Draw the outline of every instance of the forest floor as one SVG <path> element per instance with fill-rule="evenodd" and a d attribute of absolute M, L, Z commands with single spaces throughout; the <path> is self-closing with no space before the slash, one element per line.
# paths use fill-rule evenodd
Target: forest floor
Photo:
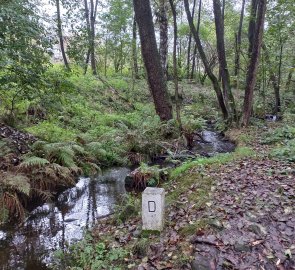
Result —
<path fill-rule="evenodd" d="M 141 220 L 139 216 L 130 219 L 122 225 L 116 226 L 109 219 L 98 225 L 93 234 L 97 240 L 102 239 L 108 241 L 110 247 L 122 247 L 131 250 L 131 257 L 125 259 L 126 269 L 150 270 L 159 269 L 260 269 L 270 270 L 272 269 L 287 270 L 295 269 L 295 232 L 294 199 L 295 165 L 291 163 L 275 160 L 269 157 L 270 147 L 259 143 L 261 134 L 256 130 L 255 135 L 252 131 L 247 135 L 254 138 L 246 144 L 255 150 L 255 154 L 247 157 L 237 157 L 229 162 L 193 167 L 173 181 L 165 185 L 167 200 L 165 230 L 159 235 L 145 235 L 140 230 Z"/>

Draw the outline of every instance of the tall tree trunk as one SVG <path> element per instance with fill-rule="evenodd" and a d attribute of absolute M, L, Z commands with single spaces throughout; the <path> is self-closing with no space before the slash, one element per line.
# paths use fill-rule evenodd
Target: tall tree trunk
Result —
<path fill-rule="evenodd" d="M 248 127 L 251 114 L 253 102 L 253 98 L 255 83 L 256 83 L 258 66 L 259 62 L 259 58 L 261 47 L 263 35 L 264 22 L 266 9 L 266 0 L 259 0 L 257 11 L 257 19 L 255 23 L 256 27 L 253 39 L 251 51 L 251 55 L 249 64 L 247 72 L 246 84 L 244 101 L 243 110 L 243 116 L 242 125 Z M 249 31 L 253 31 L 252 30 L 249 26 Z M 252 0 L 252 4 L 253 2 L 256 0 Z"/>
<path fill-rule="evenodd" d="M 197 22 L 197 26 L 196 30 L 198 34 L 199 32 L 200 22 L 201 16 L 202 4 L 202 0 L 199 0 L 198 15 Z M 194 51 L 192 67 L 191 78 L 192 80 L 194 76 L 195 65 L 195 61 L 197 60 L 195 60 L 197 53 L 197 45 L 195 43 Z M 199 69 L 199 59 L 198 57 L 197 64 L 197 72 Z"/>
<path fill-rule="evenodd" d="M 137 79 L 139 78 L 138 71 L 137 51 L 137 27 L 135 17 L 134 15 L 133 22 L 132 40 L 132 54 L 133 64 L 134 78 Z"/>
<path fill-rule="evenodd" d="M 245 4 L 245 0 L 243 0 L 242 5 L 240 18 L 238 31 L 236 35 L 235 36 L 235 69 L 234 67 L 235 84 L 234 82 L 235 87 L 238 87 L 239 78 L 240 64 L 240 58 L 241 44 L 241 40 L 243 24 L 244 14 Z"/>
<path fill-rule="evenodd" d="M 233 114 L 234 120 L 237 121 L 237 115 L 236 111 L 235 102 L 231 89 L 230 82 L 230 77 L 228 69 L 225 50 L 224 39 L 224 23 L 222 18 L 223 16 L 221 9 L 220 0 L 213 0 L 213 4 L 215 23 L 216 34 L 217 44 L 217 49 L 219 61 L 220 74 L 222 79 L 223 93 L 224 100 L 225 104 L 227 107 L 230 114 Z"/>
<path fill-rule="evenodd" d="M 164 74 L 165 78 L 167 78 L 167 71 L 168 43 L 168 27 L 167 8 L 167 0 L 160 0 L 159 14 L 159 18 L 158 18 L 160 26 L 160 50 L 159 48 L 161 64 Z"/>
<path fill-rule="evenodd" d="M 289 72 L 286 83 L 285 88 L 286 90 L 284 91 L 288 92 L 291 84 L 292 78 L 293 73 L 295 69 L 295 57 L 293 57 L 292 67 Z M 293 89 L 293 90 L 295 96 L 295 86 Z"/>
<path fill-rule="evenodd" d="M 265 44 L 262 44 L 262 48 L 264 52 L 264 56 L 266 63 L 269 68 L 270 78 L 270 82 L 271 80 L 274 89 L 275 99 L 275 113 L 278 114 L 281 110 L 280 91 L 279 75 L 278 77 L 277 77 L 274 71 L 273 71 L 269 55 L 267 48 Z"/>
<path fill-rule="evenodd" d="M 148 81 L 155 106 L 156 111 L 162 121 L 169 120 L 173 118 L 172 111 L 172 107 L 169 98 L 166 82 L 161 64 L 160 57 L 157 46 L 155 35 L 151 9 L 150 4 L 150 0 L 133 0 L 135 15 L 137 23 L 139 30 L 141 45 L 142 56 L 144 61 L 148 77 Z"/>
<path fill-rule="evenodd" d="M 174 5 L 173 0 L 169 0 L 173 16 L 174 34 L 173 53 L 173 64 L 174 78 L 175 94 L 176 114 L 178 124 L 181 130 L 182 130 L 181 118 L 180 113 L 179 91 L 178 82 L 178 76 L 177 57 L 177 17 L 176 10 Z"/>
<path fill-rule="evenodd" d="M 57 27 L 59 40 L 60 46 L 61 51 L 64 63 L 65 66 L 68 71 L 70 71 L 70 69 L 69 65 L 65 51 L 64 44 L 64 39 L 62 29 L 61 15 L 60 10 L 60 0 L 56 0 L 55 3 L 56 3 L 57 15 Z"/>
<path fill-rule="evenodd" d="M 249 19 L 249 23 L 248 34 L 249 43 L 248 54 L 249 58 L 251 58 L 252 51 L 253 49 L 255 36 L 256 26 L 256 20 L 258 4 L 260 0 L 251 0 L 250 21 Z"/>
<path fill-rule="evenodd" d="M 189 36 L 188 46 L 187 59 L 187 74 L 186 76 L 188 80 L 190 76 L 190 67 L 191 55 L 191 51 L 192 35 L 190 31 Z M 193 19 L 194 17 L 195 12 L 196 0 L 194 0 L 193 5 L 192 14 Z"/>
<path fill-rule="evenodd" d="M 97 75 L 96 63 L 95 56 L 95 11 L 97 7 L 98 1 L 98 0 L 96 1 L 96 5 L 94 7 L 94 1 L 92 0 L 90 0 L 90 8 L 91 6 L 90 13 L 90 47 L 91 51 L 90 54 L 90 58 L 92 70 L 93 75 Z"/>
<path fill-rule="evenodd" d="M 192 66 L 191 70 L 190 79 L 193 79 L 194 77 L 196 66 L 196 61 L 197 47 L 195 43 L 194 48 L 192 62 Z"/>
<path fill-rule="evenodd" d="M 184 0 L 184 3 L 188 21 L 190 26 L 190 29 L 192 33 L 196 43 L 199 53 L 201 59 L 205 68 L 206 72 L 208 75 L 213 85 L 213 87 L 216 93 L 219 105 L 223 115 L 224 119 L 228 119 L 229 114 L 226 105 L 225 106 L 223 95 L 218 80 L 211 69 L 205 53 L 198 33 L 193 22 L 193 19 L 190 12 L 188 0 Z"/>

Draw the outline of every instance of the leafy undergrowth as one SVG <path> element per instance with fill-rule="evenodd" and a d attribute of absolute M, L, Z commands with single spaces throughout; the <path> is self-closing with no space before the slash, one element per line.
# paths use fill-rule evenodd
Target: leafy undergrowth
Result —
<path fill-rule="evenodd" d="M 250 136 L 247 140 L 237 141 L 238 145 L 243 145 L 235 153 L 219 155 L 213 158 L 201 159 L 184 164 L 172 173 L 173 177 L 172 181 L 165 184 L 166 196 L 166 218 L 164 231 L 159 234 L 141 232 L 140 203 L 140 198 L 132 196 L 126 204 L 122 203 L 117 213 L 121 213 L 119 220 L 117 214 L 111 219 L 101 220 L 92 232 L 91 244 L 104 243 L 106 250 L 122 249 L 126 252 L 117 260 L 110 263 L 120 269 L 154 270 L 160 269 L 295 269 L 294 257 L 295 253 L 294 239 L 295 235 L 294 205 L 295 193 L 294 189 L 295 169 L 294 163 L 271 158 L 272 147 L 259 144 L 265 133 L 255 128 L 244 130 Z M 87 252 L 87 243 L 80 250 L 79 256 L 65 257 L 72 262 L 79 260 L 83 253 Z M 80 265 L 82 269 L 91 269 L 95 263 L 95 258 L 91 261 Z M 241 133 L 237 131 L 232 131 L 238 140 Z M 127 217 L 122 217 L 122 213 L 128 213 Z"/>

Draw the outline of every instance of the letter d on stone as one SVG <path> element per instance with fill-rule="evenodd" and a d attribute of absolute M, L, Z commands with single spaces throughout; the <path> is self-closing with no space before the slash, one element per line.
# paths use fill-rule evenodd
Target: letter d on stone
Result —
<path fill-rule="evenodd" d="M 142 214 L 143 230 L 151 230 L 162 231 L 164 226 L 165 196 L 165 192 L 163 188 L 153 188 L 147 187 L 144 191 L 142 195 Z"/>

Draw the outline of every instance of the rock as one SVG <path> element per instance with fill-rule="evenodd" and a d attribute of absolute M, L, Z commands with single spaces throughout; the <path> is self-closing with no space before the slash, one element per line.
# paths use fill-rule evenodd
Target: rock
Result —
<path fill-rule="evenodd" d="M 133 237 L 138 238 L 140 236 L 141 232 L 141 230 L 136 230 L 132 233 Z"/>
<path fill-rule="evenodd" d="M 192 270 L 215 270 L 216 268 L 216 264 L 214 260 L 215 259 L 210 259 L 206 257 L 201 255 L 197 255 L 194 260 L 193 260 L 191 264 Z"/>
<path fill-rule="evenodd" d="M 267 232 L 266 228 L 259 224 L 255 223 L 252 224 L 248 226 L 248 230 L 256 234 L 256 235 L 263 236 L 267 234 Z"/>
<path fill-rule="evenodd" d="M 241 240 L 238 240 L 234 245 L 235 250 L 241 252 L 247 252 L 251 251 L 251 247 L 248 244 Z"/>

